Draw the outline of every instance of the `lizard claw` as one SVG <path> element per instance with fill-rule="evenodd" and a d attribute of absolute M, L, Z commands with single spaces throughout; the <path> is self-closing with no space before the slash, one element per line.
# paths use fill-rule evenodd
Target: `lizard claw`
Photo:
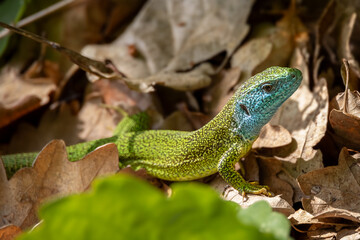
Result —
<path fill-rule="evenodd" d="M 270 188 L 268 186 L 264 185 L 259 185 L 259 183 L 257 182 L 246 182 L 239 191 L 240 192 L 242 193 L 243 198 L 245 198 L 248 193 L 252 194 L 263 195 L 270 197 L 274 195 L 270 192 Z"/>

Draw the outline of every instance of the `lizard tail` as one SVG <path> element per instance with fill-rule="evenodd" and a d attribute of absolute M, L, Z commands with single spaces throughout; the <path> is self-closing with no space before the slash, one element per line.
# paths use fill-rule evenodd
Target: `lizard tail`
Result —
<path fill-rule="evenodd" d="M 39 152 L 32 152 L 30 153 L 21 153 L 5 155 L 0 156 L 0 159 L 2 159 L 8 179 L 17 171 L 22 168 L 27 167 L 31 167 Z M 86 142 L 73 145 L 66 147 L 68 154 L 68 161 L 76 161 L 81 159 L 87 154 L 92 151 L 97 147 L 110 142 L 114 142 L 116 140 L 116 136 L 113 137 Z"/>
<path fill-rule="evenodd" d="M 32 152 L 30 153 L 22 153 L 5 155 L 1 156 L 0 159 L 2 159 L 4 167 L 8 177 L 9 178 L 18 170 L 21 168 L 26 167 L 31 167 L 38 153 L 36 152 Z"/>

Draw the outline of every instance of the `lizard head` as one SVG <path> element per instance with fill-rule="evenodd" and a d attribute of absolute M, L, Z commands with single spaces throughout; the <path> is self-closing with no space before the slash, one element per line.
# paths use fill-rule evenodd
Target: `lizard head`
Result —
<path fill-rule="evenodd" d="M 234 130 L 247 139 L 253 139 L 257 137 L 262 127 L 270 120 L 282 103 L 292 95 L 299 86 L 302 80 L 302 74 L 300 70 L 294 68 L 278 67 L 271 67 L 255 75 L 248 80 L 238 89 L 233 98 L 234 104 Z"/>

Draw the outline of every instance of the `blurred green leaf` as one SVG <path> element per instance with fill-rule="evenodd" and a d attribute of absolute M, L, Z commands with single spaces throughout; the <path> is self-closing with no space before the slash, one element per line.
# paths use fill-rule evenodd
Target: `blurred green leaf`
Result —
<path fill-rule="evenodd" d="M 2 0 L 4 1 L 0 1 L 0 21 L 3 22 L 10 24 L 12 23 L 16 23 L 22 16 L 26 8 L 28 0 Z M 0 41 L 0 57 L 3 54 L 8 44 L 8 43 L 10 36 L 6 36 L 8 37 L 1 38 Z M 4 30 L 0 27 L 0 31 Z"/>
<path fill-rule="evenodd" d="M 250 225 L 257 226 L 260 231 L 264 233 L 269 233 L 276 237 L 276 239 L 289 239 L 290 225 L 288 221 L 284 216 L 277 212 L 273 212 L 270 206 L 266 201 L 260 201 L 253 204 L 246 209 L 239 211 L 238 216 L 243 222 Z"/>
<path fill-rule="evenodd" d="M 178 183 L 173 185 L 173 194 L 169 199 L 159 191 L 146 183 L 128 176 L 121 176 L 117 175 L 96 181 L 91 192 L 67 197 L 55 201 L 46 205 L 41 208 L 40 215 L 44 220 L 36 229 L 23 235 L 19 239 L 138 239 L 236 239 L 288 239 L 289 233 L 289 224 L 284 216 L 272 212 L 270 206 L 266 203 L 259 203 L 254 207 L 244 210 L 234 203 L 222 200 L 214 190 L 207 186 L 194 183 Z"/>

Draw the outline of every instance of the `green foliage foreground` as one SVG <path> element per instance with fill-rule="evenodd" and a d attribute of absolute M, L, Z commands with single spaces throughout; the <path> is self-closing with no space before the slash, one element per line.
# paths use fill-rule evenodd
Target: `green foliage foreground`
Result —
<path fill-rule="evenodd" d="M 40 217 L 44 219 L 40 226 L 20 237 L 21 240 L 40 239 L 164 239 L 248 239 L 289 239 L 290 225 L 286 218 L 280 214 L 272 211 L 269 205 L 264 201 L 256 203 L 246 209 L 242 209 L 235 203 L 223 200 L 210 187 L 196 183 L 178 183 L 172 185 L 173 194 L 169 199 L 159 190 L 142 181 L 128 176 L 117 175 L 95 181 L 91 192 L 66 197 L 47 204 L 40 209 Z"/>

